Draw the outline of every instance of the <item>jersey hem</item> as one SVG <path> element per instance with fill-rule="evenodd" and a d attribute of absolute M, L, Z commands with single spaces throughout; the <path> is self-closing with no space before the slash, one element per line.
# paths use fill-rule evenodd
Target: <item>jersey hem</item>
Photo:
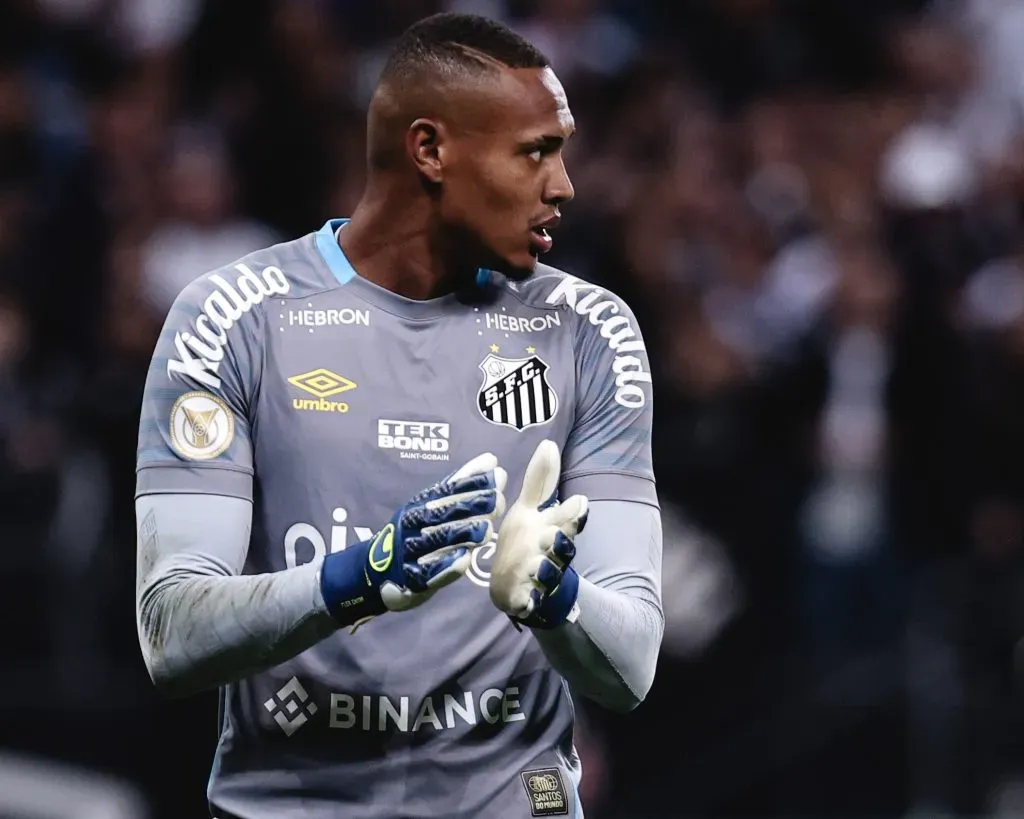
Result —
<path fill-rule="evenodd" d="M 648 475 L 622 470 L 589 470 L 565 475 L 560 482 L 561 494 L 568 496 L 574 494 L 583 494 L 591 501 L 610 500 L 638 502 L 660 509 L 655 480 Z"/>
<path fill-rule="evenodd" d="M 206 494 L 227 496 L 252 501 L 253 477 L 251 470 L 227 465 L 181 465 L 156 464 L 138 467 L 135 498 L 153 494 Z"/>

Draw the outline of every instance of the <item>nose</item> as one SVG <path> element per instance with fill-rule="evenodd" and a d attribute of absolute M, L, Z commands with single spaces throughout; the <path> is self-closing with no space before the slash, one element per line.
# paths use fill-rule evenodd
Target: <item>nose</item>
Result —
<path fill-rule="evenodd" d="M 563 159 L 559 156 L 553 166 L 553 170 L 547 181 L 544 193 L 544 205 L 558 205 L 570 201 L 574 196 L 574 189 L 566 169 Z"/>

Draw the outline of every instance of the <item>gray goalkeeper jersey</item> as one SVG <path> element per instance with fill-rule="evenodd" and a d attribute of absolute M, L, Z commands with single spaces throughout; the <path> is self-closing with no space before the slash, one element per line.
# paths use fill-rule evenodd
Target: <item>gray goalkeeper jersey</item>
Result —
<path fill-rule="evenodd" d="M 472 295 L 412 302 L 357 276 L 335 240 L 341 219 L 314 233 L 254 253 L 192 282 L 175 301 L 162 332 L 145 387 L 138 456 L 138 494 L 185 492 L 235 496 L 253 501 L 253 526 L 245 573 L 277 572 L 308 563 L 372 535 L 409 497 L 483 451 L 493 451 L 509 474 L 509 502 L 517 496 L 526 462 L 541 438 L 552 438 L 563 450 L 562 494 L 656 503 L 650 448 L 651 402 L 649 363 L 635 319 L 626 305 L 610 292 L 542 264 L 528 281 L 514 284 L 495 274 Z M 579 767 L 573 747 L 573 705 L 569 691 L 528 630 L 520 633 L 493 607 L 487 592 L 490 555 L 484 549 L 475 554 L 468 576 L 414 611 L 378 617 L 351 634 L 342 630 L 292 660 L 222 689 L 222 724 L 208 793 L 213 816 L 366 819 L 575 816 Z"/>

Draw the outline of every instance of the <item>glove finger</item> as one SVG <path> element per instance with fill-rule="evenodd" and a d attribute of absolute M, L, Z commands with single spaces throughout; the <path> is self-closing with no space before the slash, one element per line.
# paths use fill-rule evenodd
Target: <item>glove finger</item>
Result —
<path fill-rule="evenodd" d="M 403 567 L 404 579 L 404 586 L 409 592 L 416 593 L 421 593 L 427 589 L 428 573 L 428 568 L 417 563 L 410 562 Z"/>
<path fill-rule="evenodd" d="M 471 559 L 471 555 L 468 549 L 463 548 L 452 553 L 431 567 L 426 584 L 428 589 L 432 591 L 449 585 L 455 582 L 465 574 L 469 567 Z"/>
<path fill-rule="evenodd" d="M 562 531 L 557 530 L 552 544 L 548 551 L 548 556 L 562 568 L 568 566 L 576 556 L 576 548 L 572 539 L 565 535 Z"/>
<path fill-rule="evenodd" d="M 468 566 L 468 549 L 463 547 L 450 550 L 430 561 L 408 562 L 404 568 L 405 586 L 410 592 L 421 593 L 437 586 L 447 585 L 460 577 Z"/>
<path fill-rule="evenodd" d="M 503 490 L 504 480 L 502 477 L 499 485 L 472 491 L 451 494 L 443 497 L 431 499 L 420 505 L 432 510 L 444 508 L 454 503 L 472 500 L 476 497 L 491 492 L 495 493 L 496 499 L 493 517 L 497 517 L 504 514 L 505 508 L 505 498 Z M 495 470 L 501 472 L 503 476 L 505 470 Z"/>
<path fill-rule="evenodd" d="M 517 619 L 527 619 L 539 604 L 541 599 L 539 590 L 533 589 L 533 590 L 516 595 L 516 602 L 504 612 L 510 616 Z"/>
<path fill-rule="evenodd" d="M 493 526 L 490 519 L 476 519 L 445 524 L 426 529 L 418 536 L 407 538 L 405 542 L 405 552 L 409 559 L 424 561 L 436 559 L 440 550 L 459 545 L 478 546 L 485 544 L 494 537 Z"/>
<path fill-rule="evenodd" d="M 544 559 L 541 563 L 534 578 L 539 590 L 548 595 L 555 590 L 562 581 L 563 571 L 551 559 Z"/>
<path fill-rule="evenodd" d="M 476 457 L 455 471 L 447 475 L 439 481 L 416 494 L 409 503 L 420 503 L 476 488 L 493 488 L 497 486 L 495 473 L 498 468 L 498 462 L 496 456 L 491 453 L 485 453 Z M 488 480 L 481 480 L 481 476 L 490 476 Z"/>
<path fill-rule="evenodd" d="M 453 498 L 447 498 L 435 504 L 416 504 L 406 507 L 401 517 L 401 525 L 407 534 L 448 523 L 479 517 L 490 518 L 498 516 L 504 509 L 504 497 L 496 488 Z"/>
<path fill-rule="evenodd" d="M 513 582 L 505 584 L 496 584 L 494 575 L 492 574 L 490 591 L 492 600 L 500 610 L 517 617 L 525 616 L 531 609 L 531 592 L 535 590 L 533 586 L 533 580 L 537 575 L 545 558 L 541 554 L 536 554 L 527 559 L 519 568 Z"/>
<path fill-rule="evenodd" d="M 548 501 L 557 490 L 561 467 L 560 453 L 557 445 L 552 440 L 544 440 L 538 446 L 533 454 L 525 472 L 519 502 L 531 509 L 536 509 Z"/>
<path fill-rule="evenodd" d="M 485 472 L 457 478 L 453 480 L 445 482 L 444 486 L 447 490 L 447 496 L 458 496 L 484 490 L 497 489 L 502 492 L 507 479 L 507 474 L 504 469 L 499 467 Z M 445 495 L 440 498 L 427 500 L 428 505 L 445 500 Z"/>
<path fill-rule="evenodd" d="M 477 456 L 452 473 L 451 472 L 441 483 L 455 481 L 476 473 L 491 472 L 498 466 L 498 458 L 492 453 L 484 453 Z"/>
<path fill-rule="evenodd" d="M 589 501 L 584 495 L 574 495 L 559 505 L 551 507 L 543 511 L 542 518 L 546 524 L 556 526 L 570 538 L 575 537 L 585 527 L 589 512 Z"/>
<path fill-rule="evenodd" d="M 495 489 L 445 499 L 425 506 L 423 511 L 421 528 L 433 527 L 478 517 L 492 519 L 504 512 L 504 495 Z"/>
<path fill-rule="evenodd" d="M 576 534 L 582 533 L 584 530 L 589 519 L 589 502 L 588 500 L 586 506 L 582 514 L 576 519 Z M 570 536 L 574 538 L 574 535 Z"/>
<path fill-rule="evenodd" d="M 445 500 L 446 498 L 499 487 L 499 478 L 504 481 L 506 473 L 502 468 L 495 469 L 444 480 L 422 491 L 412 498 L 410 502 L 430 504 Z"/>

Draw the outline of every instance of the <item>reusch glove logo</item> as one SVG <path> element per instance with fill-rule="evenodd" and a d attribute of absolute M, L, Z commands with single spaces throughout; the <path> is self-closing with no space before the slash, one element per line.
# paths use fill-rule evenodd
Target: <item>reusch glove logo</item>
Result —
<path fill-rule="evenodd" d="M 375 536 L 370 548 L 368 557 L 369 565 L 376 573 L 385 573 L 391 565 L 394 554 L 394 540 L 395 528 L 393 523 L 389 523 Z"/>

